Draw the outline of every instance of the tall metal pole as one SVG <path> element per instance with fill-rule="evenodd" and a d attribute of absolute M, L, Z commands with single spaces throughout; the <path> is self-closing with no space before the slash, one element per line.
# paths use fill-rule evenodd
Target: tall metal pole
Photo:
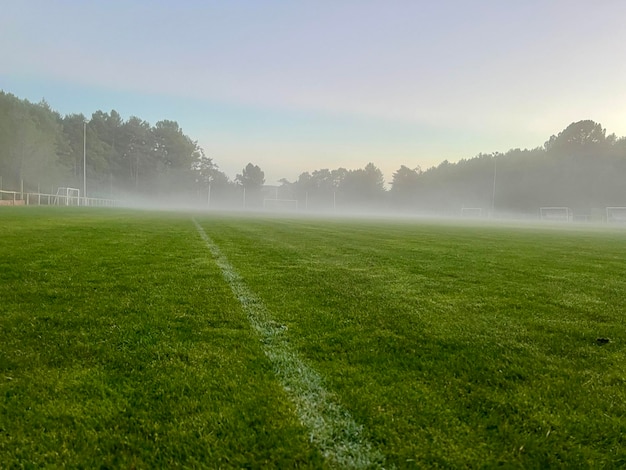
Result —
<path fill-rule="evenodd" d="M 494 166 L 493 181 L 492 202 L 491 214 L 492 218 L 494 216 L 495 208 L 495 201 L 496 187 L 497 167 L 497 157 L 494 156 Z"/>
<path fill-rule="evenodd" d="M 83 205 L 87 206 L 87 192 L 86 169 L 86 126 L 87 122 L 85 120 L 84 122 L 84 135 L 83 158 L 83 197 L 84 203 Z"/>

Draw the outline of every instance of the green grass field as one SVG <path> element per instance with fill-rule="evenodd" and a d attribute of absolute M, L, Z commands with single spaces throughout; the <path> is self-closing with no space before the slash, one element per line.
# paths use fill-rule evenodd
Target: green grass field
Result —
<path fill-rule="evenodd" d="M 321 390 L 339 413 L 324 415 L 327 422 L 344 413 L 358 428 L 357 438 L 370 446 L 374 460 L 357 466 L 412 468 L 516 467 L 521 468 L 617 468 L 626 466 L 626 276 L 626 230 L 568 226 L 487 226 L 424 222 L 298 219 L 86 209 L 8 208 L 0 210 L 0 468 L 51 466 L 121 468 L 331 468 L 345 466 L 328 452 L 302 414 L 300 402 L 310 401 L 283 370 L 292 367 L 271 355 L 285 350 L 321 378 Z M 235 274 L 227 272 L 201 234 L 205 232 Z M 264 316 L 261 330 L 254 324 L 256 314 Z"/>

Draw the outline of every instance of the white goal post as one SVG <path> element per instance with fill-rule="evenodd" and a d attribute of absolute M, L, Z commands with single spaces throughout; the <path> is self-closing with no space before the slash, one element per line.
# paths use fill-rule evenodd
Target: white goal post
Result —
<path fill-rule="evenodd" d="M 568 222 L 573 221 L 573 213 L 571 209 L 567 207 L 540 207 L 540 216 L 541 220 L 551 221 Z"/>
<path fill-rule="evenodd" d="M 263 207 L 265 210 L 276 211 L 294 211 L 298 209 L 298 200 L 288 199 L 268 199 L 263 199 Z"/>
<path fill-rule="evenodd" d="M 75 188 L 65 187 L 59 187 L 55 196 L 55 204 L 58 205 L 76 206 L 80 205 L 80 190 Z"/>
<path fill-rule="evenodd" d="M 606 207 L 606 219 L 607 223 L 626 223 L 626 207 Z"/>

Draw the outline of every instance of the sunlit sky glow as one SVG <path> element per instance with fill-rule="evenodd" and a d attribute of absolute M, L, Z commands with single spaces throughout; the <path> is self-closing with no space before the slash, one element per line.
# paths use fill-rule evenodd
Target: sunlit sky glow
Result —
<path fill-rule="evenodd" d="M 387 181 L 400 166 L 429 168 L 445 159 L 455 161 L 485 152 L 538 147 L 573 121 L 592 119 L 619 136 L 626 136 L 626 3 L 620 0 L 430 1 L 319 0 L 315 1 L 109 1 L 105 2 L 4 0 L 0 17 L 0 89 L 36 103 L 43 99 L 62 114 L 117 110 L 125 120 L 134 114 L 153 124 L 162 119 L 176 120 L 231 179 L 250 161 L 264 169 L 268 185 L 283 177 L 293 181 L 301 172 L 324 168 L 361 168 L 371 161 L 384 171 Z"/>

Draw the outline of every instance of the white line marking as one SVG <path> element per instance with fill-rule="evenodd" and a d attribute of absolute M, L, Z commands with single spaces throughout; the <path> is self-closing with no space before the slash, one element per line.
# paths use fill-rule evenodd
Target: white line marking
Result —
<path fill-rule="evenodd" d="M 325 458 L 341 468 L 383 468 L 384 458 L 380 451 L 375 450 L 362 434 L 362 427 L 355 422 L 348 411 L 335 402 L 333 395 L 324 388 L 320 375 L 303 361 L 290 346 L 284 333 L 285 328 L 274 321 L 265 306 L 248 287 L 216 245 L 206 233 L 196 220 L 192 219 L 200 235 L 207 245 L 226 281 L 241 304 L 251 325 L 260 336 L 263 351 L 269 359 L 283 387 L 294 403 L 301 422 L 309 429 L 311 441 L 316 444 Z"/>

